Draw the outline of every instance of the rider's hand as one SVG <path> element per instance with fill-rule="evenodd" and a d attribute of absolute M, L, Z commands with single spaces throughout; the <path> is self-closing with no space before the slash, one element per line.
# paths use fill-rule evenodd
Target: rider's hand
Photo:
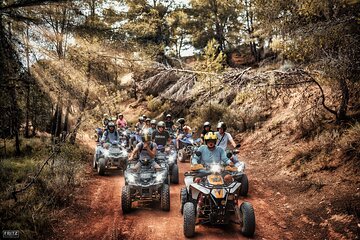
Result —
<path fill-rule="evenodd" d="M 194 182 L 196 183 L 200 183 L 201 182 L 201 178 L 197 177 L 198 178 L 195 178 Z"/>
<path fill-rule="evenodd" d="M 231 161 L 229 164 L 230 167 L 233 167 L 234 165 L 233 161 L 232 163 Z"/>

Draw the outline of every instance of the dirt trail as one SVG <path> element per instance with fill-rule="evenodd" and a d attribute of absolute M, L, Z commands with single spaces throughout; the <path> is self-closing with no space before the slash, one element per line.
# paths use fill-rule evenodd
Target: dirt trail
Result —
<path fill-rule="evenodd" d="M 160 208 L 158 203 L 149 203 L 138 205 L 134 211 L 129 214 L 123 215 L 121 208 L 121 188 L 124 184 L 124 179 L 121 171 L 115 171 L 101 177 L 89 168 L 88 173 L 89 178 L 85 187 L 80 190 L 76 199 L 74 206 L 64 211 L 59 217 L 59 224 L 55 229 L 54 239 L 170 239 L 184 239 L 183 230 L 183 219 L 180 213 L 180 190 L 183 186 L 183 174 L 189 167 L 189 163 L 179 163 L 181 180 L 179 185 L 171 185 L 171 212 L 163 212 Z M 257 164 L 255 159 L 247 159 L 248 165 L 247 173 L 250 181 L 249 195 L 245 200 L 253 204 L 256 216 L 256 231 L 254 239 L 295 239 L 292 233 L 291 224 L 287 222 L 289 215 L 286 210 L 286 198 L 266 185 L 265 179 L 258 179 L 256 173 L 261 171 L 262 165 Z M 247 239 L 239 233 L 239 225 L 231 224 L 223 227 L 203 226 L 196 226 L 196 239 Z M 247 155 L 244 149 L 241 158 Z"/>

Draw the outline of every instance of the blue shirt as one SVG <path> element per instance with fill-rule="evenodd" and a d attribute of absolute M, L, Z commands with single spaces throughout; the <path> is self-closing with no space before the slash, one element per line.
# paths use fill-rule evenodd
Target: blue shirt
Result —
<path fill-rule="evenodd" d="M 199 163 L 205 165 L 209 165 L 213 163 L 217 163 L 228 164 L 232 161 L 231 160 L 227 158 L 225 151 L 220 147 L 216 146 L 215 147 L 213 150 L 208 150 L 210 149 L 206 146 L 208 145 L 203 145 L 199 147 L 198 151 L 201 152 L 201 156 L 194 155 L 192 159 L 192 164 L 197 164 Z"/>

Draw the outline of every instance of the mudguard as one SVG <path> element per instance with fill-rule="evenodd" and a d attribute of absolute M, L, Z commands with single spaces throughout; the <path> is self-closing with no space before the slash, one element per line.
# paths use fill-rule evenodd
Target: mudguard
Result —
<path fill-rule="evenodd" d="M 193 199 L 197 199 L 198 196 L 200 192 L 206 195 L 210 194 L 210 189 L 208 189 L 196 183 L 194 183 L 190 185 L 191 192 L 192 196 Z"/>

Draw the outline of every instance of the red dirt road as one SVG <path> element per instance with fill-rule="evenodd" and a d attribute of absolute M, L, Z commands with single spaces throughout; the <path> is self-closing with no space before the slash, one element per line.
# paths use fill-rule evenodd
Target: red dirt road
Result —
<path fill-rule="evenodd" d="M 176 185 L 171 185 L 171 208 L 170 212 L 163 212 L 160 208 L 158 203 L 149 203 L 136 206 L 135 210 L 129 214 L 123 215 L 121 208 L 121 188 L 124 184 L 124 179 L 120 171 L 115 171 L 110 173 L 105 176 L 98 176 L 94 171 L 88 170 L 89 179 L 85 187 L 81 189 L 76 198 L 75 205 L 67 209 L 59 216 L 59 224 L 55 229 L 55 233 L 53 239 L 170 239 L 184 239 L 183 230 L 183 219 L 180 213 L 180 190 L 183 186 L 183 173 L 189 168 L 189 162 L 186 163 L 179 163 L 180 169 L 180 184 Z M 256 230 L 254 239 L 278 240 L 279 239 L 295 239 L 292 235 L 286 213 L 286 197 L 282 197 L 280 193 L 272 191 L 271 187 L 266 185 L 265 179 L 257 179 L 258 165 L 250 159 L 247 163 L 248 169 L 246 170 L 249 178 L 250 184 L 249 196 L 243 199 L 253 204 L 255 210 L 256 220 Z M 239 225 L 231 224 L 223 227 L 204 226 L 196 225 L 196 234 L 195 239 L 248 239 L 240 234 Z"/>

